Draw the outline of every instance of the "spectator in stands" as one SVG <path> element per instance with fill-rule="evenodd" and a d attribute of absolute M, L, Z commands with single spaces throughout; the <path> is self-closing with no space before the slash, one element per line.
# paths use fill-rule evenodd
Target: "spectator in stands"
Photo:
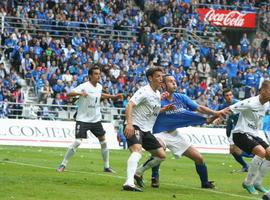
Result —
<path fill-rule="evenodd" d="M 0 118 L 7 118 L 10 112 L 9 108 L 8 99 L 6 98 L 2 101 L 0 101 Z"/>
<path fill-rule="evenodd" d="M 242 55 L 246 55 L 248 53 L 250 44 L 248 37 L 247 39 L 247 35 L 248 34 L 244 33 L 242 39 L 240 41 L 241 49 L 241 53 Z"/>
<path fill-rule="evenodd" d="M 25 95 L 23 91 L 22 92 L 22 88 L 19 84 L 16 89 L 13 93 L 14 94 L 12 94 L 16 104 L 14 104 L 13 109 L 14 109 L 14 113 L 13 114 L 17 116 L 21 116 L 23 108 L 23 103 L 25 103 Z"/>
<path fill-rule="evenodd" d="M 5 68 L 4 63 L 0 63 L 0 79 L 2 79 L 6 77 L 7 73 Z"/>
<path fill-rule="evenodd" d="M 44 85 L 41 88 L 39 94 L 39 98 L 38 102 L 40 103 L 43 102 L 41 103 L 46 103 L 48 98 L 51 98 L 53 94 L 53 91 L 50 85 L 49 86 L 49 82 L 46 80 Z"/>
<path fill-rule="evenodd" d="M 23 73 L 24 77 L 26 80 L 30 81 L 32 74 L 33 70 L 37 67 L 36 66 L 32 58 L 31 59 L 29 53 L 26 53 L 25 58 L 22 59 L 21 64 L 21 72 Z M 29 83 L 31 82 L 27 82 Z"/>
<path fill-rule="evenodd" d="M 210 77 L 211 69 L 209 64 L 207 63 L 206 58 L 202 58 L 202 60 L 198 65 L 198 73 L 200 80 L 205 79 L 211 78 Z"/>

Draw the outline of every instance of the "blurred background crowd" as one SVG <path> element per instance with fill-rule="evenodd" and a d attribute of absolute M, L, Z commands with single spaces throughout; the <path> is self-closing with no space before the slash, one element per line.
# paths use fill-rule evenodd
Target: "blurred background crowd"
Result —
<path fill-rule="evenodd" d="M 124 107 L 133 93 L 139 88 L 147 83 L 145 72 L 148 67 L 160 66 L 164 69 L 164 73 L 173 75 L 177 82 L 179 92 L 184 93 L 200 104 L 205 105 L 215 110 L 223 100 L 223 88 L 231 87 L 236 98 L 241 99 L 256 95 L 263 80 L 270 78 L 270 40 L 269 33 L 270 5 L 269 1 L 243 0 L 204 0 L 200 1 L 184 0 L 91 0 L 31 0 L 27 1 L 3 0 L 0 4 L 0 16 L 9 18 L 9 23 L 13 23 L 12 27 L 5 25 L 1 32 L 1 43 L 2 51 L 0 65 L 0 89 L 1 115 L 8 113 L 7 102 L 24 103 L 28 95 L 36 96 L 35 102 L 43 104 L 68 105 L 73 103 L 66 96 L 73 88 L 88 80 L 88 68 L 94 65 L 98 65 L 102 72 L 100 81 L 104 87 L 104 91 L 111 94 L 124 93 L 124 99 L 117 101 L 105 101 L 102 105 L 110 107 Z M 216 34 L 217 29 L 209 24 L 200 20 L 196 8 L 210 7 L 214 9 L 223 9 L 238 10 L 257 13 L 261 24 L 267 28 L 253 31 L 243 30 L 237 32 L 237 37 L 232 39 L 223 34 Z M 211 43 L 207 42 L 195 43 L 186 40 L 181 31 L 161 32 L 167 27 L 186 30 L 188 34 L 195 34 L 200 37 L 214 36 Z M 97 33 L 100 27 L 110 28 L 110 34 L 117 35 L 112 39 L 102 39 Z M 128 35 L 128 31 L 135 33 L 128 40 L 124 40 L 122 36 Z M 22 90 L 22 79 L 29 90 Z M 47 30 L 42 32 L 38 29 Z"/>

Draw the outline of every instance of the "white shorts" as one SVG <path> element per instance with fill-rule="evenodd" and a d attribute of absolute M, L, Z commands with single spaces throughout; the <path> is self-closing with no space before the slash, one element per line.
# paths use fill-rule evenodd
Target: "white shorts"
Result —
<path fill-rule="evenodd" d="M 155 137 L 159 139 L 164 143 L 165 147 L 169 149 L 173 155 L 177 158 L 181 157 L 184 152 L 191 146 L 191 143 L 183 136 L 181 134 L 179 130 L 180 129 L 176 130 L 168 132 L 168 131 L 155 134 L 154 135 Z"/>

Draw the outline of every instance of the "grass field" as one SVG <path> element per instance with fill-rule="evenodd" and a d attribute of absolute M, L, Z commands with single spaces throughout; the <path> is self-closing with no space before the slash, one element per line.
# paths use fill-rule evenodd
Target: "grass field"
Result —
<path fill-rule="evenodd" d="M 116 175 L 107 174 L 102 172 L 103 167 L 99 150 L 93 150 L 79 149 L 76 154 L 71 160 L 66 172 L 57 174 L 56 169 L 61 162 L 66 149 L 62 148 L 17 147 L 11 146 L 0 146 L 0 200 L 38 200 L 42 199 L 63 200 L 94 200 L 98 199 L 107 200 L 136 200 L 140 199 L 145 200 L 165 200 L 170 199 L 193 200 L 230 200 L 253 199 L 260 199 L 262 194 L 255 196 L 248 195 L 246 191 L 241 188 L 241 184 L 246 174 L 241 172 L 231 172 L 240 168 L 238 164 L 234 162 L 231 156 L 227 155 L 212 155 L 208 154 L 204 155 L 208 166 L 210 180 L 216 180 L 217 189 L 213 190 L 200 189 L 199 184 L 199 179 L 196 173 L 193 162 L 184 157 L 177 161 L 168 153 L 167 161 L 163 163 L 161 170 L 161 187 L 157 189 L 150 188 L 150 172 L 145 173 L 146 186 L 143 193 L 138 193 L 122 191 L 121 187 L 125 179 L 126 163 L 129 153 L 128 151 L 111 151 L 111 166 L 117 171 Z M 264 180 L 265 186 L 270 186 L 269 176 Z M 142 160 L 146 159 L 148 153 L 145 153 Z"/>

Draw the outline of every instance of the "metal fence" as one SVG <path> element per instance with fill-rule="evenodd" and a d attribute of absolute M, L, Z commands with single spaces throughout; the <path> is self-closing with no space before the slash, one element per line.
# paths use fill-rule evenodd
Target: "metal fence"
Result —
<path fill-rule="evenodd" d="M 204 45 L 211 47 L 215 44 L 215 41 L 218 36 L 221 35 L 221 32 L 217 31 L 210 32 L 209 30 L 207 33 L 207 35 L 204 35 L 204 32 L 200 31 L 188 31 L 188 30 L 184 28 L 168 27 L 164 27 L 159 30 L 159 31 L 162 35 L 166 33 L 170 33 L 172 35 L 178 35 L 184 39 L 186 41 L 192 44 L 197 47 L 201 47 L 199 46 Z"/>
<path fill-rule="evenodd" d="M 4 118 L 27 119 L 31 119 L 54 120 L 66 120 L 64 121 L 74 120 L 74 115 L 76 112 L 77 108 L 76 106 L 68 105 L 41 104 L 27 103 L 2 102 L 0 102 L 0 118 Z M 101 107 L 102 119 L 103 122 L 110 122 L 117 126 L 124 121 L 124 108 L 106 107 Z"/>
<path fill-rule="evenodd" d="M 0 103 L 0 118 L 28 119 L 47 120 L 60 120 L 69 121 L 74 120 L 74 115 L 76 112 L 77 106 L 67 105 L 40 104 L 28 103 L 1 102 Z M 125 108 L 105 107 L 101 107 L 102 118 L 102 122 L 108 122 L 113 123 L 116 128 L 123 124 L 125 117 Z M 215 127 L 223 128 L 225 125 L 204 125 L 204 127 Z"/>
<path fill-rule="evenodd" d="M 58 37 L 73 37 L 77 32 L 81 33 L 82 37 L 87 37 L 91 39 L 112 40 L 120 39 L 120 41 L 130 41 L 133 37 L 137 37 L 137 31 L 136 27 L 130 26 L 121 26 L 116 29 L 115 27 L 110 25 L 104 24 L 98 24 L 85 22 L 75 21 L 69 21 L 49 20 L 29 18 L 22 18 L 7 16 L 2 16 L 0 24 L 2 32 L 5 28 L 6 29 L 12 32 L 16 29 L 20 32 L 24 32 L 26 31 L 33 36 L 44 35 L 48 33 L 53 37 L 57 38 Z"/>

